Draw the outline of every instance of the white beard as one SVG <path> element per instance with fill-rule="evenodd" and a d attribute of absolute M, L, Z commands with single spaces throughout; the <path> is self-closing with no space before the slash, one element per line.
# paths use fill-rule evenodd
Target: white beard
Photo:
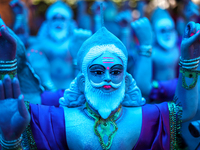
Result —
<path fill-rule="evenodd" d="M 68 30 L 66 29 L 59 30 L 57 29 L 50 29 L 49 32 L 49 36 L 54 40 L 57 42 L 61 41 L 67 37 L 68 35 Z"/>
<path fill-rule="evenodd" d="M 116 90 L 112 92 L 108 93 L 106 93 L 99 89 L 92 87 L 91 83 L 89 81 L 86 76 L 85 83 L 85 94 L 86 100 L 89 104 L 90 105 L 96 110 L 97 110 L 99 114 L 103 119 L 107 119 L 113 110 L 117 109 L 123 100 L 125 95 L 125 80 L 123 80 L 121 86 Z"/>

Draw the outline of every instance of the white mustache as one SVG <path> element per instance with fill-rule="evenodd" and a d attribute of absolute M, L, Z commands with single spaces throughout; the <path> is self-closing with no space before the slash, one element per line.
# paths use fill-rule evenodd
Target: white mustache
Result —
<path fill-rule="evenodd" d="M 121 86 L 122 82 L 121 82 L 117 84 L 111 82 L 109 83 L 104 81 L 100 83 L 94 83 L 91 79 L 90 81 L 91 85 L 96 88 L 98 88 L 102 87 L 106 85 L 110 85 L 112 87 L 117 89 L 118 88 Z"/>

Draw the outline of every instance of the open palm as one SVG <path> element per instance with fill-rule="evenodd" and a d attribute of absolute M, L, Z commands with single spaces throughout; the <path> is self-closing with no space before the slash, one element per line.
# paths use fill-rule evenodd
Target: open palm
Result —
<path fill-rule="evenodd" d="M 9 75 L 5 75 L 4 79 L 0 81 L 0 117 L 0 131 L 2 135 L 5 140 L 12 140 L 16 139 L 20 137 L 22 132 L 24 131 L 30 120 L 30 117 L 24 103 L 23 96 L 21 95 L 19 83 L 18 79 L 15 77 L 12 81 Z M 15 59 L 16 53 L 16 41 L 12 34 L 11 34 L 1 18 L 0 19 L 0 49 L 0 61 L 10 61 Z"/>
<path fill-rule="evenodd" d="M 26 126 L 29 124 L 30 118 L 29 114 L 25 106 L 24 101 L 23 95 L 21 95 L 19 83 L 18 79 L 15 77 L 12 82 L 9 76 L 10 75 L 6 75 L 3 81 L 0 80 L 0 117 L 0 127 L 2 134 L 3 138 L 6 140 L 13 140 L 19 138 L 24 130 L 25 130 Z"/>

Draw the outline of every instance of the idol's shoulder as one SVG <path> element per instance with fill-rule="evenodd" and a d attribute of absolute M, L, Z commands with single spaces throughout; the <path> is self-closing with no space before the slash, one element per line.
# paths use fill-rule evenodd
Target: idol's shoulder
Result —
<path fill-rule="evenodd" d="M 83 104 L 82 106 L 76 107 L 67 107 L 63 106 L 63 108 L 64 112 L 71 116 L 73 116 L 77 114 L 82 114 L 85 108 L 85 107 Z"/>
<path fill-rule="evenodd" d="M 87 119 L 87 121 L 92 120 L 85 112 L 85 105 L 81 105 L 83 106 L 71 108 L 65 107 L 63 107 L 65 119 L 65 123 L 66 122 L 68 126 L 69 126 L 73 125 L 72 126 L 84 123 Z"/>
<path fill-rule="evenodd" d="M 134 107 L 136 106 L 132 107 L 134 106 L 130 107 L 122 106 L 123 111 L 131 113 L 135 113 L 142 112 L 142 107 L 144 106 L 140 106 Z"/>
<path fill-rule="evenodd" d="M 124 112 L 126 113 L 133 114 L 138 114 L 147 115 L 147 116 L 149 115 L 156 114 L 155 116 L 159 115 L 161 112 L 164 113 L 168 114 L 169 112 L 169 110 L 168 105 L 171 103 L 167 102 L 162 102 L 164 103 L 156 104 L 146 104 L 142 106 L 136 107 L 124 107 L 124 106 L 122 107 Z"/>
<path fill-rule="evenodd" d="M 126 121 L 125 122 L 128 120 L 132 120 L 133 118 L 135 118 L 133 119 L 138 121 L 138 124 L 140 124 L 142 120 L 142 107 L 122 107 L 122 114 L 119 120 L 119 124 L 122 120 L 122 122 Z"/>

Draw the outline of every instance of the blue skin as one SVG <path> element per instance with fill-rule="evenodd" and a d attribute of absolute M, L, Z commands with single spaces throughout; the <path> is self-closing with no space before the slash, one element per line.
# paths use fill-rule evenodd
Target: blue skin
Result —
<path fill-rule="evenodd" d="M 5 25 L 5 24 L 1 18 L 0 19 L 0 32 L 1 32 L 0 36 L 1 34 L 0 39 L 0 60 L 6 61 L 7 60 L 14 60 L 16 53 L 16 42 L 14 38 L 10 35 L 6 26 Z M 5 50 L 7 51 L 5 54 Z"/>
<path fill-rule="evenodd" d="M 4 112 L 4 115 L 2 115 L 6 118 L 0 118 L 0 128 L 2 136 L 3 139 L 8 141 L 16 139 L 20 137 L 22 132 L 23 132 L 30 121 L 30 117 L 28 112 L 24 104 L 24 98 L 21 94 L 19 83 L 18 79 L 15 76 L 13 80 L 8 76 L 10 75 L 5 75 L 4 79 L 0 81 L 0 96 L 1 112 Z M 1 36 L 0 37 L 0 60 L 6 61 L 10 61 L 14 59 L 15 59 L 16 51 L 16 41 L 9 31 L 6 26 L 1 27 L 3 26 L 1 25 L 5 25 L 2 20 L 0 17 Z M 5 113 L 7 111 L 9 111 L 9 113 Z"/>
<path fill-rule="evenodd" d="M 123 65 L 122 60 L 113 54 L 109 53 L 110 52 L 105 52 L 105 53 L 101 55 L 101 56 L 97 58 L 89 65 L 88 74 L 88 78 L 95 83 L 100 83 L 103 81 L 107 82 L 109 86 L 110 81 L 111 82 L 115 84 L 122 82 L 124 75 L 124 69 Z M 103 63 L 103 57 L 110 57 L 114 58 L 113 61 L 113 63 Z M 111 92 L 116 90 L 116 89 L 112 87 L 108 89 L 106 89 L 103 87 L 99 88 L 104 92 Z"/>
<path fill-rule="evenodd" d="M 22 132 L 28 124 L 30 120 L 30 118 L 23 102 L 23 97 L 19 97 L 19 99 L 17 99 L 20 93 L 19 83 L 17 83 L 17 79 L 16 78 L 14 82 L 17 84 L 11 84 L 11 79 L 10 81 L 9 77 L 5 77 L 2 85 L 2 82 L 0 82 L 0 92 L 2 92 L 1 96 L 4 92 L 3 89 L 9 95 L 1 97 L 0 102 L 0 107 L 3 109 L 0 109 L 0 126 L 2 130 L 4 140 L 13 140 L 19 138 Z M 190 90 L 187 90 L 182 87 L 182 74 L 180 74 L 179 77 L 179 82 L 177 88 L 177 96 L 179 97 L 178 102 L 181 100 L 183 108 L 183 117 L 182 115 L 183 122 L 188 120 L 190 119 L 195 115 L 198 103 L 197 102 L 198 98 L 197 89 L 198 91 L 197 86 Z M 200 50 L 198 49 L 198 53 L 194 53 L 196 54 L 191 53 L 191 47 L 194 44 L 198 44 L 193 46 L 199 46 L 199 41 L 200 33 L 198 33 L 191 37 L 189 37 L 191 31 L 197 29 L 196 27 L 200 25 L 199 24 L 191 23 L 187 25 L 185 36 L 181 46 L 182 54 L 183 59 L 191 59 L 195 57 L 199 57 Z M 139 137 L 139 134 L 131 136 L 134 138 L 133 141 L 137 141 L 138 140 L 134 137 Z M 3 53 L 8 53 L 8 49 L 4 49 Z M 139 127 L 138 128 L 134 128 L 134 130 L 138 131 L 138 129 L 141 124 L 139 125 L 135 127 Z M 138 117 L 139 118 L 141 113 L 136 113 L 134 112 Z M 130 126 L 135 125 L 135 122 L 139 122 L 138 119 Z M 9 92 L 13 90 L 13 95 Z M 122 65 L 122 61 L 120 64 L 120 62 L 116 64 L 118 64 Z M 87 135 L 84 132 L 83 136 Z M 131 142 L 134 146 L 136 142 L 135 143 Z M 79 114 L 80 113 L 80 109 L 78 109 Z M 131 113 L 130 118 L 133 117 Z M 79 133 L 75 135 L 77 135 L 81 133 L 77 130 Z M 101 64 L 103 62 L 99 62 L 100 65 Z M 126 127 L 127 127 L 126 121 L 125 123 Z M 80 121 L 84 120 L 82 119 L 82 117 Z M 77 119 L 75 123 L 77 124 Z M 105 64 L 102 65 L 105 67 Z M 123 128 L 126 129 L 130 129 L 128 128 Z M 0 40 L 1 44 L 2 40 Z M 110 57 L 108 56 L 106 55 L 106 57 Z M 126 138 L 130 139 L 130 137 Z M 121 82 L 123 79 L 122 77 Z M 87 136 L 86 141 L 88 138 Z M 82 140 L 81 138 L 78 139 Z M 76 144 L 73 145 L 76 146 Z M 109 64 L 112 65 L 114 64 Z M 114 78 L 113 81 L 114 83 Z M 12 108 L 17 108 L 15 109 Z M 64 113 L 67 114 L 69 113 Z M 70 118 L 71 120 L 71 115 Z M 128 122 L 129 124 L 129 119 Z M 71 127 L 70 130 L 72 129 Z M 75 138 L 70 138 L 73 139 Z M 85 141 L 84 144 L 86 143 Z M 96 143 L 91 143 L 94 144 Z M 116 145 L 117 146 L 118 142 Z"/>

